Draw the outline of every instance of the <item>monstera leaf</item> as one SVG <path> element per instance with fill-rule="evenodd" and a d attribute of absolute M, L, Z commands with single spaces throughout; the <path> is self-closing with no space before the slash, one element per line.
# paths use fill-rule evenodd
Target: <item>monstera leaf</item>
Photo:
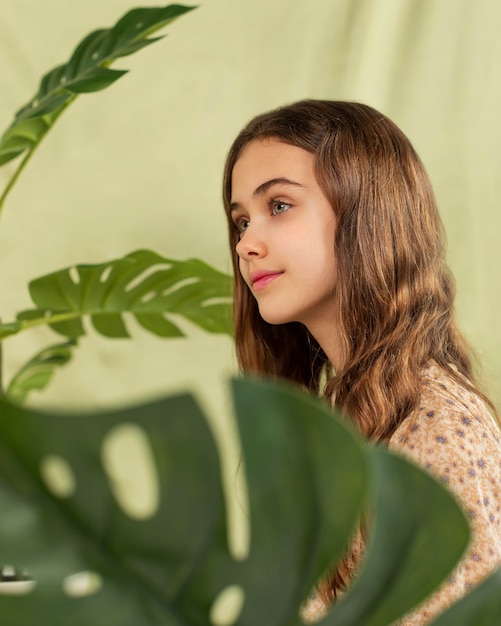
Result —
<path fill-rule="evenodd" d="M 459 509 L 451 509 L 446 524 L 444 516 L 444 493 L 435 488 L 435 481 L 428 475 L 381 448 L 374 448 L 370 450 L 373 485 L 377 514 L 364 567 L 352 589 L 340 603 L 335 606 L 325 623 L 329 625 L 348 625 L 381 626 L 391 624 L 430 594 L 442 581 L 462 550 L 466 549 L 468 536 L 466 522 Z"/>
<path fill-rule="evenodd" d="M 76 345 L 76 340 L 72 340 L 65 342 L 56 344 L 46 347 L 29 360 L 12 378 L 5 392 L 9 399 L 18 402 L 23 402 L 31 391 L 44 389 L 48 384 L 57 369 L 67 364 L 72 359 L 72 350 Z"/>
<path fill-rule="evenodd" d="M 129 338 L 125 316 L 131 316 L 145 330 L 163 338 L 184 336 L 174 316 L 181 316 L 208 332 L 231 334 L 231 278 L 199 260 L 193 259 L 183 261 L 168 259 L 152 251 L 140 250 L 119 259 L 95 265 L 81 265 L 64 269 L 34 280 L 28 285 L 35 308 L 19 313 L 15 322 L 0 324 L 0 340 L 36 326 L 47 325 L 71 341 L 47 347 L 24 364 L 11 380 L 5 392 L 8 397 L 17 402 L 23 402 L 31 391 L 43 389 L 50 381 L 56 370 L 71 359 L 77 338 L 87 334 L 83 319 L 88 318 L 96 331 L 107 338 Z"/>
<path fill-rule="evenodd" d="M 28 573 L 24 596 L 5 594 L 13 583 L 0 584 L 0 615 L 8 626 L 32 626 L 34 618 L 40 624 L 114 626 L 187 625 L 299 626 L 299 608 L 316 580 L 340 557 L 351 536 L 363 507 L 368 505 L 372 527 L 366 564 L 351 593 L 322 622 L 331 625 L 389 624 L 421 600 L 450 571 L 467 543 L 467 525 L 450 493 L 423 472 L 386 451 L 363 446 L 349 428 L 316 401 L 270 383 L 235 380 L 233 390 L 249 495 L 251 538 L 249 557 L 237 562 L 228 552 L 225 510 L 217 451 L 203 415 L 191 396 L 184 395 L 133 408 L 87 416 L 49 415 L 32 412 L 0 402 L 0 553 L 2 561 Z M 129 486 L 122 484 L 105 451 L 125 432 L 133 433 L 148 452 L 149 474 L 153 477 L 149 504 L 133 508 L 123 500 Z M 499 595 L 499 577 L 484 590 L 483 603 Z M 92 583 L 80 588 L 72 583 L 84 574 Z M 59 481 L 49 477 L 53 466 L 59 467 Z M 458 618 L 454 626 L 470 623 Z M 348 608 L 360 602 L 361 610 Z"/>
<path fill-rule="evenodd" d="M 68 62 L 51 70 L 42 79 L 38 92 L 16 115 L 14 120 L 0 140 L 0 166 L 25 153 L 25 157 L 18 169 L 14 174 L 0 198 L 0 212 L 7 195 L 31 155 L 62 112 L 79 94 L 98 91 L 107 87 L 123 75 L 125 71 L 109 69 L 109 65 L 118 58 L 129 55 L 161 38 L 148 38 L 151 34 L 170 23 L 178 17 L 194 8 L 181 5 L 170 5 L 163 7 L 134 9 L 125 14 L 112 28 L 96 30 L 85 37 L 76 48 Z"/>
<path fill-rule="evenodd" d="M 160 337 L 171 337 L 182 336 L 184 332 L 166 315 L 174 314 L 182 316 L 207 331 L 218 333 L 230 333 L 231 278 L 197 259 L 179 261 L 165 258 L 152 251 L 141 250 L 129 254 L 121 259 L 93 265 L 79 265 L 73 268 L 67 268 L 34 280 L 29 285 L 30 294 L 36 308 L 19 313 L 16 322 L 0 325 L 0 339 L 35 326 L 48 325 L 57 332 L 69 338 L 78 338 L 86 333 L 83 322 L 83 317 L 89 317 L 95 330 L 104 336 L 114 338 L 122 338 L 130 336 L 124 320 L 124 314 L 130 313 L 141 327 Z"/>

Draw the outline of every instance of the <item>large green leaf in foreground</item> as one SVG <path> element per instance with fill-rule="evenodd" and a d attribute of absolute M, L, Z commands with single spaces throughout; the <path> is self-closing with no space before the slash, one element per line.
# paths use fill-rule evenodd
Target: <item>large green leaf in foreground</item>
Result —
<path fill-rule="evenodd" d="M 19 313 L 16 322 L 0 324 L 0 339 L 38 325 L 48 325 L 57 332 L 69 338 L 75 339 L 85 334 L 83 317 L 89 317 L 96 331 L 107 337 L 120 338 L 129 337 L 123 314 L 131 313 L 139 325 L 148 331 L 162 337 L 174 337 L 184 335 L 169 314 L 175 314 L 183 317 L 207 331 L 218 333 L 230 333 L 231 278 L 201 261 L 194 259 L 181 261 L 165 258 L 152 251 L 141 250 L 129 254 L 121 259 L 93 265 L 81 265 L 61 270 L 34 280 L 29 284 L 30 294 L 36 308 Z"/>
<path fill-rule="evenodd" d="M 352 592 L 364 606 L 360 615 L 341 614 L 343 602 L 326 619 L 324 624 L 389 624 L 399 610 L 405 612 L 430 589 L 429 576 L 443 577 L 460 555 L 467 538 L 465 522 L 452 498 L 440 485 L 403 460 L 383 451 L 364 448 L 347 427 L 314 401 L 269 383 L 236 381 L 233 388 L 249 492 L 251 531 L 250 555 L 244 562 L 233 561 L 227 549 L 224 505 L 216 449 L 202 413 L 191 396 L 180 396 L 130 409 L 89 416 L 58 416 L 41 414 L 0 403 L 0 554 L 3 562 L 25 568 L 37 580 L 32 592 L 21 597 L 0 595 L 1 620 L 10 626 L 31 626 L 35 617 L 38 624 L 125 626 L 236 624 L 240 626 L 297 626 L 299 606 L 318 576 L 340 555 L 349 538 L 365 498 L 372 502 L 374 530 L 366 566 L 371 578 L 362 573 Z M 115 434 L 126 431 L 141 432 L 151 451 L 151 469 L 158 477 L 158 507 L 146 515 L 126 514 L 116 493 L 116 479 L 109 480 L 109 465 L 103 463 L 103 448 Z M 76 598 L 68 595 L 68 576 L 83 571 L 99 573 L 103 585 L 91 595 Z M 68 468 L 70 489 L 47 481 L 47 462 Z M 233 592 L 233 619 L 218 621 L 210 611 Z M 416 566 L 418 554 L 429 567 Z M 487 596 L 500 591 L 495 582 Z M 447 535 L 448 550 L 441 549 Z M 458 620 L 456 626 L 471 623 Z"/>
<path fill-rule="evenodd" d="M 26 568 L 38 581 L 32 593 L 21 598 L 0 595 L 0 615 L 9 626 L 29 625 L 36 615 L 39 624 L 146 626 L 152 624 L 209 624 L 209 610 L 219 593 L 234 583 L 244 588 L 246 601 L 238 623 L 256 625 L 256 615 L 268 616 L 266 624 L 295 623 L 299 603 L 332 556 L 339 553 L 359 514 L 366 486 L 366 463 L 358 442 L 348 430 L 311 401 L 269 388 L 238 382 L 236 400 L 252 395 L 254 410 L 273 398 L 273 413 L 252 411 L 252 425 L 243 434 L 245 461 L 251 496 L 252 537 L 251 556 L 247 562 L 237 563 L 230 558 L 226 544 L 225 516 L 216 449 L 203 416 L 191 396 L 182 396 L 131 409 L 86 417 L 41 415 L 1 403 L 0 430 L 0 554 L 3 561 Z M 141 520 L 129 518 L 118 505 L 102 462 L 103 442 L 125 424 L 141 428 L 151 446 L 154 466 L 159 478 L 159 504 L 154 515 Z M 81 571 L 99 572 L 104 582 L 100 591 L 86 598 L 69 598 L 63 591 L 64 578 Z M 57 490 L 59 497 L 48 490 L 40 470 L 53 459 L 68 463 L 76 491 Z M 338 473 L 330 455 L 343 459 L 346 470 Z M 271 590 L 282 589 L 279 603 Z"/>

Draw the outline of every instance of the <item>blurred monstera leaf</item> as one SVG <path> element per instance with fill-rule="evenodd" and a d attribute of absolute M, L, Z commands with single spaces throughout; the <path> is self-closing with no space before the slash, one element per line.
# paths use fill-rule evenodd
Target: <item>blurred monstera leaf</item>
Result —
<path fill-rule="evenodd" d="M 44 389 L 48 384 L 57 369 L 67 364 L 72 359 L 72 350 L 76 345 L 76 340 L 71 340 L 49 346 L 40 351 L 25 364 L 20 369 L 12 378 L 5 392 L 8 398 L 13 401 L 22 403 L 31 391 Z"/>
<path fill-rule="evenodd" d="M 318 577 L 342 555 L 364 506 L 370 507 L 373 528 L 365 567 L 351 593 L 364 605 L 359 612 L 331 613 L 323 623 L 336 625 L 389 624 L 414 606 L 450 571 L 466 545 L 468 533 L 465 519 L 450 494 L 426 474 L 389 452 L 364 446 L 345 424 L 312 399 L 271 383 L 239 380 L 233 383 L 236 419 L 239 427 L 249 495 L 251 540 L 248 559 L 235 561 L 228 550 L 225 509 L 217 451 L 203 415 L 190 394 L 99 415 L 76 416 L 41 414 L 0 402 L 0 554 L 3 562 L 27 571 L 33 579 L 21 597 L 5 593 L 13 583 L 0 584 L 0 615 L 9 626 L 31 626 L 35 617 L 40 624 L 128 626 L 236 624 L 242 626 L 299 626 L 299 608 Z M 109 455 L 112 447 L 128 433 L 145 452 L 143 462 L 150 477 L 146 507 L 143 488 L 135 492 L 142 505 L 131 506 L 131 490 Z M 80 587 L 73 583 L 85 574 L 92 583 Z M 136 465 L 129 467 L 129 482 L 140 471 Z M 500 595 L 496 580 L 486 596 Z M 126 449 L 122 460 L 129 464 L 132 455 Z M 455 626 L 472 622 L 457 620 Z"/>
<path fill-rule="evenodd" d="M 152 251 L 140 250 L 131 253 L 123 258 L 99 264 L 83 265 L 67 268 L 33 280 L 29 285 L 30 294 L 36 308 L 24 311 L 17 315 L 17 321 L 0 325 L 0 339 L 39 325 L 48 325 L 55 331 L 73 340 L 86 334 L 82 318 L 89 317 L 96 332 L 111 338 L 127 338 L 129 334 L 124 319 L 124 314 L 130 313 L 141 327 L 160 337 L 183 337 L 183 332 L 169 316 L 173 314 L 181 316 L 209 332 L 230 333 L 231 278 L 196 258 L 183 261 L 167 259 Z"/>
<path fill-rule="evenodd" d="M 0 139 L 0 166 L 23 154 L 24 158 L 9 182 L 0 198 L 0 211 L 9 192 L 26 163 L 36 148 L 62 112 L 72 103 L 79 94 L 99 91 L 104 89 L 121 77 L 126 71 L 109 69 L 110 64 L 117 59 L 131 54 L 163 37 L 149 38 L 152 34 L 195 7 L 174 4 L 163 7 L 136 8 L 128 12 L 111 28 L 96 30 L 85 37 L 77 46 L 68 62 L 53 69 L 43 76 L 38 91 L 30 101 L 18 111 L 12 123 Z"/>
<path fill-rule="evenodd" d="M 35 616 L 46 624 L 80 624 L 133 626 L 155 624 L 210 624 L 211 606 L 229 590 L 242 589 L 245 597 L 238 623 L 247 624 L 295 623 L 299 604 L 333 556 L 340 554 L 360 511 L 367 483 L 366 461 L 361 446 L 349 430 L 313 402 L 267 386 L 237 382 L 235 392 L 250 494 L 252 539 L 249 558 L 244 562 L 233 561 L 227 547 L 225 513 L 217 451 L 203 415 L 191 396 L 180 396 L 130 409 L 95 416 L 57 416 L 36 413 L 2 403 L 0 417 L 0 556 L 4 562 L 27 570 L 36 582 L 30 593 L 21 597 L 0 594 L 0 615 L 9 626 L 31 625 Z M 136 511 L 123 507 L 118 478 L 104 459 L 111 440 L 125 430 L 139 433 L 149 452 L 150 473 L 157 477 L 152 507 Z M 68 594 L 72 575 L 87 571 L 101 586 L 93 595 L 75 598 Z M 66 483 L 50 482 L 50 466 L 65 467 Z M 343 464 L 339 472 L 331 462 L 332 454 Z M 276 589 L 282 590 L 277 602 Z"/>

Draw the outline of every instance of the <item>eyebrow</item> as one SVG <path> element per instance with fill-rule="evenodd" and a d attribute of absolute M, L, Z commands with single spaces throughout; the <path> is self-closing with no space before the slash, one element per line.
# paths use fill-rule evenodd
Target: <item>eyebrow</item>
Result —
<path fill-rule="evenodd" d="M 253 195 L 254 197 L 259 196 L 265 193 L 270 188 L 275 185 L 283 185 L 294 186 L 303 188 L 304 186 L 302 184 L 284 177 L 277 177 L 269 180 L 261 184 L 254 190 Z M 230 213 L 240 208 L 240 203 L 236 202 L 232 202 L 230 205 Z"/>

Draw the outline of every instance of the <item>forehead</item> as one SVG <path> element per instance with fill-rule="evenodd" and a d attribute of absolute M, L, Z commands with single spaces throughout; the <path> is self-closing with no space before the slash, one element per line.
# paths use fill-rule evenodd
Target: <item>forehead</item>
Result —
<path fill-rule="evenodd" d="M 252 192 L 260 185 L 271 179 L 286 178 L 293 180 L 305 186 L 314 181 L 314 158 L 313 154 L 301 148 L 283 142 L 273 138 L 251 140 L 242 150 L 233 168 L 232 175 L 232 196 L 241 192 Z"/>

